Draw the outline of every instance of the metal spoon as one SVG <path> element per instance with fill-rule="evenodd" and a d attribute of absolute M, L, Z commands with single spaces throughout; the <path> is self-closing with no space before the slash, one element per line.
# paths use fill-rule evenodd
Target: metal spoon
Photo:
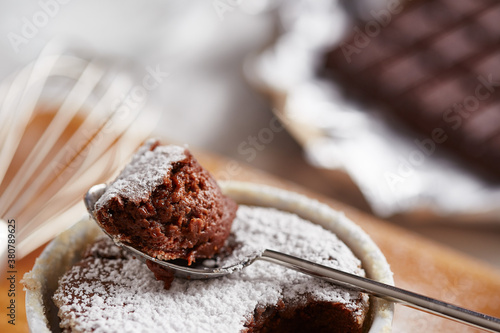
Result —
<path fill-rule="evenodd" d="M 173 272 L 176 277 L 188 279 L 209 279 L 224 276 L 241 270 L 258 260 L 262 260 L 276 264 L 313 276 L 350 289 L 366 293 L 413 308 L 427 312 L 491 332 L 500 332 L 500 319 L 466 309 L 399 288 L 318 264 L 299 258 L 272 250 L 266 249 L 259 254 L 248 258 L 236 264 L 223 267 L 188 267 L 157 259 L 117 240 L 105 231 L 97 220 L 94 213 L 95 204 L 106 190 L 106 184 L 94 185 L 86 194 L 84 200 L 90 215 L 109 237 L 114 241 L 116 245 L 129 251 L 142 260 L 150 260 Z"/>

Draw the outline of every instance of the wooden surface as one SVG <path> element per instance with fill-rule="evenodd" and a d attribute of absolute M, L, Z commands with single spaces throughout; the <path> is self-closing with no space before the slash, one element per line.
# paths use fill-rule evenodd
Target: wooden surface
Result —
<path fill-rule="evenodd" d="M 479 263 L 468 257 L 414 235 L 403 229 L 360 212 L 339 202 L 328 199 L 301 187 L 256 170 L 238 165 L 229 160 L 195 151 L 199 161 L 217 177 L 226 180 L 230 179 L 250 181 L 275 186 L 302 193 L 326 203 L 335 209 L 344 211 L 347 216 L 362 227 L 378 245 L 386 256 L 393 272 L 397 286 L 401 287 L 497 317 L 500 317 L 500 272 Z M 402 306 L 396 305 L 393 333 L 403 332 L 481 332 L 470 327 Z M 1 310 L 0 332 L 28 332 L 24 308 L 24 292 L 19 282 L 25 272 L 31 269 L 42 247 L 29 256 L 17 262 L 16 311 L 16 326 L 8 325 L 4 310 L 9 302 L 7 281 L 3 276 L 0 285 L 0 302 Z"/>

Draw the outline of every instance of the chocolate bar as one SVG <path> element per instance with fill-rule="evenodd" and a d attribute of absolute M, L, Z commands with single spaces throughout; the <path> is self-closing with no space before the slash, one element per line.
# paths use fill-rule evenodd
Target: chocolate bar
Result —
<path fill-rule="evenodd" d="M 370 11 L 371 19 L 356 22 L 349 36 L 325 55 L 322 72 L 340 81 L 347 91 L 371 103 L 382 105 L 384 110 L 394 113 L 431 140 L 435 140 L 433 133 L 440 133 L 436 146 L 447 146 L 476 165 L 480 165 L 495 175 L 500 175 L 500 2 L 479 0 L 396 1 L 387 1 L 387 8 Z"/>

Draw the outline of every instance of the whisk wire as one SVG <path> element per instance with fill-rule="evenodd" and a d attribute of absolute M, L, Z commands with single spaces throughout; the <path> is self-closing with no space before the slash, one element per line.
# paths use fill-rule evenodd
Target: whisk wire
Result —
<path fill-rule="evenodd" d="M 82 203 L 82 195 L 90 185 L 108 180 L 150 134 L 154 120 L 147 126 L 142 126 L 142 110 L 146 102 L 131 104 L 126 102 L 134 87 L 134 80 L 117 66 L 111 66 L 103 60 L 88 60 L 70 53 L 52 54 L 46 49 L 38 59 L 2 83 L 0 89 L 0 218 L 16 217 L 19 258 L 29 253 L 78 220 L 75 215 L 84 213 L 85 209 Z M 31 138 L 30 128 L 35 128 L 36 138 Z"/>
<path fill-rule="evenodd" d="M 0 210 L 1 215 L 5 214 L 14 216 L 18 214 L 20 203 L 24 202 L 23 196 L 30 192 L 22 192 L 25 186 L 35 173 L 61 136 L 73 118 L 83 106 L 86 100 L 104 73 L 97 68 L 93 63 L 89 63 L 78 80 L 65 99 L 60 108 L 34 147 L 31 151 L 6 189 L 9 195 L 2 203 Z M 12 209 L 11 206 L 14 202 L 18 203 Z M 42 182 L 41 176 L 36 179 Z M 35 185 L 34 190 L 39 190 Z"/>
<path fill-rule="evenodd" d="M 61 182 L 70 181 L 62 177 L 68 174 L 69 168 L 76 172 L 79 158 L 85 160 L 87 152 L 90 148 L 96 149 L 97 145 L 93 144 L 97 135 L 101 132 L 107 121 L 105 120 L 99 125 L 98 113 L 102 112 L 107 105 L 109 111 L 110 103 L 111 93 L 116 93 L 116 89 L 108 89 L 107 91 L 83 120 L 83 122 L 65 143 L 52 159 L 53 162 L 40 166 L 35 170 L 39 173 L 37 177 L 30 185 L 29 189 L 23 192 L 18 201 L 20 203 L 9 209 L 8 214 L 15 216 L 27 211 L 23 206 L 22 202 L 31 202 L 35 196 L 39 200 L 45 200 L 41 197 L 47 193 L 51 194 L 50 190 L 55 191 L 61 186 Z M 79 105 L 76 105 L 70 112 L 74 114 L 79 111 Z M 112 80 L 118 85 L 123 88 L 119 80 Z M 96 156 L 100 156 L 101 152 L 97 152 Z M 102 149 L 109 149 L 105 145 Z M 98 84 L 96 80 L 92 85 Z M 93 127 L 97 124 L 97 129 Z"/>
<path fill-rule="evenodd" d="M 19 72 L 11 81 L 5 84 L 10 86 L 0 109 L 0 114 L 6 115 L 7 121 L 1 125 L 3 132 L 1 137 L 5 137 L 0 154 L 0 180 L 3 181 L 11 161 L 21 141 L 25 129 L 35 109 L 36 104 L 42 92 L 43 87 L 47 81 L 50 70 L 55 64 L 59 56 L 44 58 L 38 58 L 35 62 Z M 0 208 L 0 216 L 4 216 L 4 211 Z M 32 84 L 38 80 L 37 79 L 41 81 L 39 85 Z M 33 86 L 32 90 L 27 88 Z"/>

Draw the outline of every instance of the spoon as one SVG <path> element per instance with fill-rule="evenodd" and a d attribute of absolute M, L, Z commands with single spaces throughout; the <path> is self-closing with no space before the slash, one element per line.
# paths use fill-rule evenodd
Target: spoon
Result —
<path fill-rule="evenodd" d="M 380 298 L 460 322 L 478 328 L 491 332 L 500 332 L 500 319 L 466 309 L 403 289 L 366 278 L 314 263 L 303 259 L 269 249 L 265 249 L 261 252 L 232 265 L 221 267 L 213 267 L 213 265 L 199 265 L 195 267 L 183 266 L 155 258 L 121 242 L 105 231 L 95 216 L 95 205 L 106 189 L 106 184 L 100 184 L 92 187 L 86 194 L 84 200 L 87 209 L 91 217 L 112 240 L 118 246 L 132 253 L 138 258 L 145 261 L 149 260 L 154 262 L 174 273 L 176 277 L 187 279 L 208 279 L 220 277 L 234 273 L 243 269 L 258 260 L 265 261 L 283 266 L 330 282 L 349 289 L 367 293 Z"/>

